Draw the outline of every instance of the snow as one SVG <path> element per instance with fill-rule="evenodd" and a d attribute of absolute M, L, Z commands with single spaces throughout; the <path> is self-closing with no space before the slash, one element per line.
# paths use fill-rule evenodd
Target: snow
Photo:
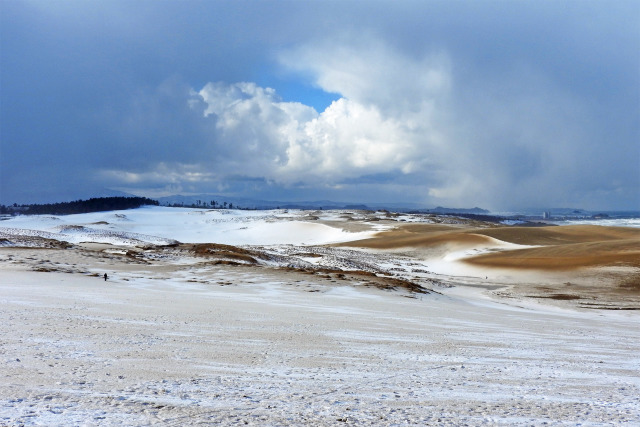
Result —
<path fill-rule="evenodd" d="M 328 425 L 640 425 L 640 325 L 636 311 L 583 311 L 522 300 L 496 300 L 483 292 L 482 271 L 458 262 L 466 256 L 498 249 L 516 249 L 523 246 L 491 240 L 483 247 L 461 250 L 423 260 L 392 252 L 313 247 L 317 245 L 366 238 L 389 226 L 373 221 L 367 231 L 347 232 L 343 227 L 345 211 L 315 212 L 316 221 L 303 211 L 234 211 L 147 207 L 133 210 L 64 216 L 17 217 L 1 222 L 0 236 L 37 236 L 75 243 L 88 241 L 118 245 L 101 251 L 102 258 L 82 258 L 73 251 L 14 250 L 6 247 L 0 251 L 0 376 L 0 425 L 180 425 L 185 424 Z M 183 254 L 143 264 L 126 264 L 107 282 L 90 274 L 116 269 L 118 258 L 133 246 L 177 241 L 259 246 L 270 253 L 312 264 L 344 268 L 393 270 L 425 279 L 444 274 L 479 287 L 438 288 L 441 294 L 413 295 L 334 283 L 311 275 L 287 275 L 276 269 L 211 267 Z M 86 270 L 85 275 L 27 271 L 27 265 L 45 265 Z M 419 216 L 405 216 L 404 221 L 420 221 Z"/>
<path fill-rule="evenodd" d="M 306 212 L 277 210 L 269 211 L 216 210 L 197 210 L 184 208 L 144 207 L 131 210 L 93 213 L 63 216 L 18 216 L 2 222 L 1 233 L 11 229 L 16 233 L 31 235 L 37 234 L 42 237 L 76 243 L 86 241 L 126 245 L 135 245 L 144 242 L 154 244 L 168 244 L 175 240 L 190 243 L 207 243 L 211 242 L 234 245 L 273 244 L 316 245 L 334 243 L 371 237 L 376 230 L 368 232 L 350 232 L 323 224 L 305 221 Z M 335 212 L 324 215 L 327 220 L 333 220 L 339 213 Z"/>
<path fill-rule="evenodd" d="M 30 273 L 36 277 L 7 274 L 0 286 L 4 316 L 3 339 L 5 383 L 0 386 L 0 423 L 32 425 L 132 425 L 202 423 L 229 425 L 248 423 L 263 425 L 336 425 L 338 418 L 357 425 L 636 425 L 640 419 L 639 330 L 636 317 L 523 308 L 459 296 L 438 296 L 410 299 L 394 294 L 340 287 L 318 293 L 301 292 L 272 276 L 255 277 L 231 287 L 221 287 L 153 278 L 135 279 L 105 287 L 79 276 Z M 18 386 L 17 373 L 34 388 Z M 210 272 L 228 279 L 231 271 Z M 30 306 L 18 303 L 26 300 L 34 303 Z"/>

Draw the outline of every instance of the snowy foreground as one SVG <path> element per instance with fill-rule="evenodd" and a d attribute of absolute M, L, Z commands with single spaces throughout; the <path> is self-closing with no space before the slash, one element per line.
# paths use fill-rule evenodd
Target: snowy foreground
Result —
<path fill-rule="evenodd" d="M 313 274 L 301 267 L 322 263 L 346 269 L 343 257 L 352 253 L 311 246 L 301 255 L 304 245 L 321 245 L 364 238 L 394 225 L 384 218 L 356 218 L 343 212 L 317 213 L 312 221 L 308 212 L 213 212 L 146 208 L 137 210 L 73 216 L 17 218 L 0 223 L 0 300 L 0 354 L 0 425 L 310 425 L 640 425 L 640 324 L 637 311 L 586 310 L 519 299 L 496 299 L 485 294 L 485 287 L 438 285 L 433 272 L 424 273 L 425 293 L 383 289 L 334 273 Z M 212 263 L 177 249 L 138 249 L 143 245 L 165 245 L 177 242 L 259 245 L 274 257 L 256 264 Z M 452 272 L 459 255 L 413 262 L 418 280 L 427 265 Z M 393 269 L 392 254 L 367 253 L 355 263 L 363 270 L 379 261 L 377 268 Z M 38 245 L 39 239 L 60 240 L 78 245 L 65 249 Z M 297 252 L 296 267 L 282 268 L 282 256 Z M 428 221 L 407 215 L 393 221 Z M 111 275 L 106 283 L 100 276 L 106 271 Z"/>

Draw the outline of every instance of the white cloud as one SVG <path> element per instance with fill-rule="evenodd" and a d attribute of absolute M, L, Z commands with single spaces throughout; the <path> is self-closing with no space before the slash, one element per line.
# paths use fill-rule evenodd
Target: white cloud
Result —
<path fill-rule="evenodd" d="M 430 147 L 438 144 L 440 137 L 436 120 L 436 105 L 446 101 L 451 82 L 444 54 L 429 56 L 417 61 L 392 52 L 388 47 L 378 43 L 368 47 L 366 54 L 360 54 L 357 47 L 341 48 L 337 54 L 327 51 L 331 45 L 302 47 L 285 55 L 287 61 L 314 72 L 318 83 L 324 90 L 340 93 L 343 97 L 332 103 L 325 111 L 318 113 L 311 107 L 298 103 L 282 102 L 274 90 L 246 82 L 233 84 L 209 83 L 197 92 L 205 104 L 204 117 L 216 117 L 217 135 L 214 142 L 233 162 L 245 165 L 243 172 L 250 176 L 259 176 L 285 184 L 301 182 L 335 185 L 346 179 L 353 179 L 366 175 L 392 172 L 411 173 L 428 163 Z"/>
<path fill-rule="evenodd" d="M 532 65 L 504 69 L 498 74 L 480 74 L 468 80 L 445 51 L 407 55 L 371 37 L 353 39 L 308 43 L 282 53 L 279 60 L 291 71 L 304 74 L 319 88 L 342 96 L 321 112 L 299 102 L 284 102 L 274 90 L 249 82 L 229 83 L 223 82 L 209 83 L 198 90 L 169 90 L 165 83 L 136 110 L 145 123 L 159 124 L 157 135 L 170 134 L 173 140 L 162 142 L 169 147 L 179 141 L 181 132 L 173 127 L 188 124 L 188 146 L 177 159 L 150 160 L 148 169 L 134 173 L 111 173 L 110 177 L 123 185 L 147 183 L 204 192 L 236 179 L 259 180 L 273 186 L 333 190 L 375 201 L 380 194 L 392 194 L 394 188 L 402 188 L 405 199 L 435 205 L 498 207 L 571 204 L 566 194 L 576 194 L 588 178 L 607 195 L 607 176 L 621 152 L 605 149 L 591 129 L 595 118 L 584 106 L 584 102 L 568 93 Z M 180 112 L 179 120 L 166 120 L 165 104 Z M 630 193 L 633 188 L 617 181 L 614 186 Z M 365 189 L 379 188 L 374 193 L 358 194 L 357 187 Z M 188 113 L 174 107 L 179 101 Z M 154 120 L 144 119 L 144 108 Z M 159 145 L 155 140 L 147 143 L 153 148 Z M 141 119 L 129 120 L 136 126 Z"/>
<path fill-rule="evenodd" d="M 448 95 L 452 84 L 450 60 L 444 51 L 430 52 L 418 57 L 408 56 L 375 38 L 366 36 L 352 37 L 346 35 L 333 39 L 325 39 L 319 42 L 306 44 L 282 53 L 279 58 L 283 65 L 290 69 L 310 75 L 316 85 L 328 92 L 337 93 L 352 101 L 366 105 L 375 105 L 386 115 L 401 115 L 406 119 L 409 113 L 421 114 Z"/>

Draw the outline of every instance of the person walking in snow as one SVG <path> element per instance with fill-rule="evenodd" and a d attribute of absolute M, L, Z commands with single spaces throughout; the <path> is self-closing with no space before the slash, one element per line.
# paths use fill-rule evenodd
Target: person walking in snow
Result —
<path fill-rule="evenodd" d="M 107 273 L 104 273 L 104 281 L 106 282 L 108 277 Z"/>

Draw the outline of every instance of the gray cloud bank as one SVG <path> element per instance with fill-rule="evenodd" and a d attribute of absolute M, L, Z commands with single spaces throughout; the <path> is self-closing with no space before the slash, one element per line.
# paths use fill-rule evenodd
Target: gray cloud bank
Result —
<path fill-rule="evenodd" d="M 157 8 L 150 2 L 9 2 L 2 3 L 2 47 L 0 203 L 83 197 L 110 188 L 148 196 L 208 192 L 284 200 L 323 199 L 358 202 L 403 202 L 508 209 L 532 206 L 572 206 L 588 208 L 640 209 L 640 4 L 633 2 L 348 2 L 164 2 Z M 308 95 L 328 93 L 335 100 L 328 105 L 314 105 Z"/>

